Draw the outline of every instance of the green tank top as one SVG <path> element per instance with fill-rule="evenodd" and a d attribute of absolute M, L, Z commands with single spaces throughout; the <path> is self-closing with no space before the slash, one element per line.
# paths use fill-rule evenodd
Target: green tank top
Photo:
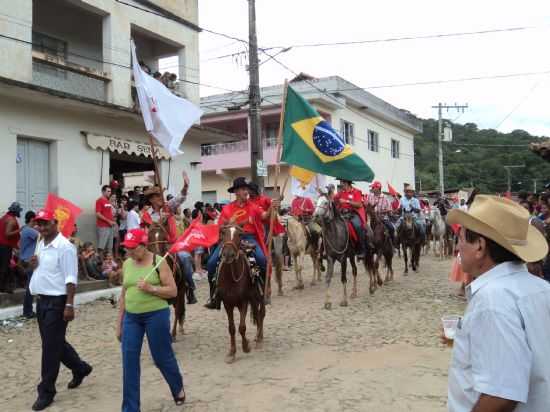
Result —
<path fill-rule="evenodd" d="M 152 271 L 154 266 L 140 267 L 135 265 L 133 259 L 129 258 L 123 263 L 123 285 L 126 291 L 125 296 L 125 311 L 136 314 L 150 312 L 163 309 L 169 306 L 166 300 L 164 299 L 142 291 L 137 288 L 137 283 L 140 278 L 144 278 Z M 159 275 L 155 269 L 152 274 L 147 278 L 147 282 L 154 286 L 161 286 Z M 163 258 L 156 256 L 156 264 Z"/>

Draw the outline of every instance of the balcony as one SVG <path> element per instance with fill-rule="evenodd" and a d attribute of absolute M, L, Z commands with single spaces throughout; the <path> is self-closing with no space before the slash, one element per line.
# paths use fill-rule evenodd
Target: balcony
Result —
<path fill-rule="evenodd" d="M 249 144 L 248 139 L 234 142 L 201 145 L 201 165 L 202 171 L 211 171 L 235 169 L 250 168 L 250 157 Z M 263 159 L 268 165 L 272 165 L 276 163 L 276 152 L 277 138 L 263 138 Z"/>

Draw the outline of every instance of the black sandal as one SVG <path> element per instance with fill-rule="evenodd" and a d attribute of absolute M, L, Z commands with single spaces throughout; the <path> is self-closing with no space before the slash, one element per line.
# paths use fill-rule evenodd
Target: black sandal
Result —
<path fill-rule="evenodd" d="M 186 396 L 185 391 L 183 397 L 174 397 L 174 401 L 177 406 L 180 406 L 184 404 L 186 399 Z"/>

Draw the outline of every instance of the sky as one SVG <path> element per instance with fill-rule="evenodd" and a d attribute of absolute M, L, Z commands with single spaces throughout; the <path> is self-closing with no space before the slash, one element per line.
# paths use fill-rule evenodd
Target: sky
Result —
<path fill-rule="evenodd" d="M 530 27 L 525 30 L 447 38 L 414 40 L 343 46 L 307 48 L 292 48 L 276 58 L 296 72 L 304 72 L 316 77 L 338 75 L 367 90 L 397 107 L 408 110 L 422 118 L 435 118 L 438 112 L 431 108 L 439 102 L 466 104 L 470 107 L 462 114 L 454 112 L 445 113 L 445 117 L 460 123 L 475 122 L 482 128 L 496 128 L 503 133 L 522 128 L 533 134 L 550 136 L 550 108 L 547 98 L 550 94 L 550 55 L 548 47 L 550 36 L 550 1 L 480 0 L 447 1 L 443 0 L 392 0 L 380 2 L 361 0 L 256 0 L 258 42 L 261 47 L 288 46 L 304 43 L 351 41 L 474 31 L 519 27 Z M 239 42 L 204 32 L 200 36 L 200 82 L 233 90 L 242 90 L 248 87 L 247 61 L 242 57 L 216 58 L 245 50 Z M 248 37 L 248 2 L 244 0 L 199 0 L 199 23 L 202 27 L 243 39 Z M 294 75 L 273 60 L 266 61 L 267 55 L 260 54 L 261 62 L 260 81 L 262 86 L 278 84 Z M 549 73 L 509 78 L 401 87 L 371 88 L 378 86 L 430 81 L 545 71 Z M 223 90 L 201 86 L 201 96 L 223 93 Z"/>

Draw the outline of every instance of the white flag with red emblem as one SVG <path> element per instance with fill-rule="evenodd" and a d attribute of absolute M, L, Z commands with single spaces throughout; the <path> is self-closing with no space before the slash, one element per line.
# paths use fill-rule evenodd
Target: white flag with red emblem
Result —
<path fill-rule="evenodd" d="M 146 128 L 167 151 L 172 157 L 184 153 L 179 148 L 186 132 L 203 114 L 202 110 L 187 100 L 173 94 L 166 86 L 143 71 L 140 66 L 137 58 L 135 45 L 133 40 L 131 44 L 132 54 L 132 62 L 134 81 L 137 92 L 140 107 Z"/>

